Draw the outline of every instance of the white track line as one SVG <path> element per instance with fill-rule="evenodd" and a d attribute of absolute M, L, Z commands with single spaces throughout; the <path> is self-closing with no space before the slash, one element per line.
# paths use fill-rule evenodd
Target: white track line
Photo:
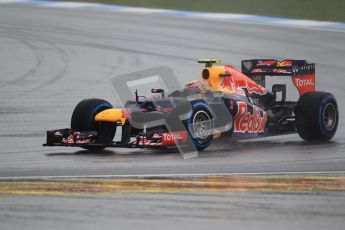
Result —
<path fill-rule="evenodd" d="M 108 179 L 141 178 L 168 178 L 199 177 L 222 176 L 280 176 L 303 175 L 332 175 L 330 174 L 339 175 L 345 175 L 345 171 L 307 171 L 305 172 L 273 172 L 251 173 L 206 173 L 184 174 L 139 174 L 117 175 L 78 175 L 72 176 L 74 175 L 58 176 L 30 176 L 8 177 L 0 177 L 0 180 L 38 180 L 61 179 Z"/>

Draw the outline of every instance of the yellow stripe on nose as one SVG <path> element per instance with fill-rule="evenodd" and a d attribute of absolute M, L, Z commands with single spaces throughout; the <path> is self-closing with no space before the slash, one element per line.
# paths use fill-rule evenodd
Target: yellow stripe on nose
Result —
<path fill-rule="evenodd" d="M 122 109 L 108 109 L 101 112 L 96 115 L 95 120 L 97 122 L 116 122 L 120 121 L 123 126 L 126 120 L 125 115 L 124 117 Z"/>

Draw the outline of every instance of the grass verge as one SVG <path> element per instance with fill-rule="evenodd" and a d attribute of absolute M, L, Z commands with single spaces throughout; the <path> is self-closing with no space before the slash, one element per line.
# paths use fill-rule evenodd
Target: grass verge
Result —
<path fill-rule="evenodd" d="M 249 14 L 267 16 L 292 18 L 331 21 L 345 22 L 345 0 L 327 0 L 329 1 L 321 0 L 285 0 L 281 1 L 277 0 L 168 0 L 90 0 L 64 0 L 69 1 L 92 2 L 141 7 L 153 8 L 172 9 L 194 11 L 230 13 Z"/>

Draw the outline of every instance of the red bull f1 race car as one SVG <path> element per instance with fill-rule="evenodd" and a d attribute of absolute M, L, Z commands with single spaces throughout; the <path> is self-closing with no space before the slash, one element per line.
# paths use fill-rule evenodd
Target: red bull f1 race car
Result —
<path fill-rule="evenodd" d="M 171 146 L 188 146 L 200 151 L 208 147 L 214 139 L 224 135 L 226 139 L 230 137 L 243 138 L 251 138 L 298 133 L 301 138 L 307 141 L 328 141 L 336 134 L 339 119 L 338 106 L 335 98 L 331 93 L 315 91 L 315 64 L 310 64 L 303 60 L 286 60 L 282 61 L 262 59 L 243 60 L 241 72 L 230 65 L 221 65 L 219 60 L 213 59 L 200 59 L 199 63 L 206 64 L 201 73 L 201 81 L 192 81 L 187 84 L 184 89 L 178 90 L 166 95 L 163 89 L 155 88 L 150 91 L 154 94 L 161 94 L 157 97 L 143 99 L 135 91 L 135 100 L 128 100 L 126 104 L 120 108 L 112 106 L 109 102 L 99 99 L 86 99 L 80 102 L 73 111 L 71 122 L 71 128 L 47 131 L 47 139 L 44 146 L 64 146 L 79 147 L 92 150 L 101 150 L 108 147 L 143 148 L 165 148 Z M 287 100 L 287 84 L 273 84 L 271 88 L 267 90 L 266 83 L 267 77 L 273 76 L 291 80 L 291 85 L 298 90 L 298 100 L 292 101 Z"/>

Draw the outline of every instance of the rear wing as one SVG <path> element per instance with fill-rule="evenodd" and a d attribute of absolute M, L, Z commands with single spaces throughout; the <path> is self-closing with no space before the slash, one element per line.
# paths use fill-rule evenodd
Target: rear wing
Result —
<path fill-rule="evenodd" d="M 257 83 L 264 87 L 265 87 L 265 76 L 290 76 L 294 85 L 298 90 L 301 95 L 307 92 L 315 91 L 315 63 L 308 63 L 304 60 L 285 60 L 281 61 L 272 59 L 253 59 L 251 60 L 242 60 L 241 65 L 242 73 L 249 77 Z"/>

